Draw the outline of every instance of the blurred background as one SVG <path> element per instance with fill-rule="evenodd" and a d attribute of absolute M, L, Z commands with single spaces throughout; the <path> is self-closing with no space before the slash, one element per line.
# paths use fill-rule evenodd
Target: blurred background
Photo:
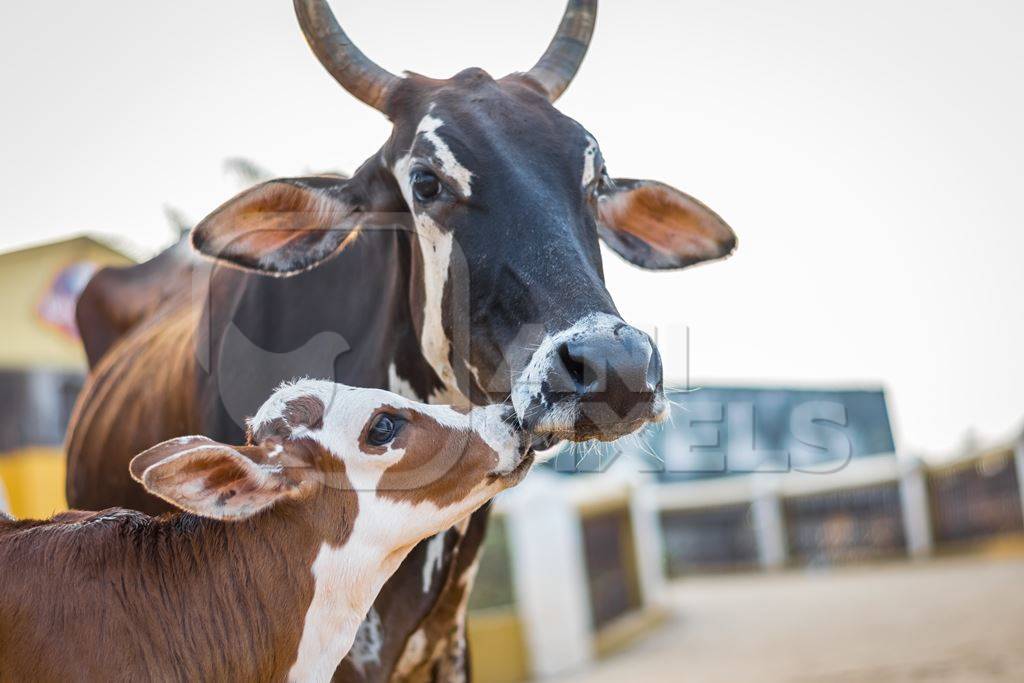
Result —
<path fill-rule="evenodd" d="M 674 391 L 672 421 L 613 448 L 568 450 L 501 501 L 473 601 L 472 652 L 479 681 L 550 679 L 570 681 L 1000 681 L 1024 678 L 1023 453 L 1017 439 L 1024 422 L 1022 211 L 1024 5 L 1003 1 L 633 0 L 603 3 L 590 55 L 559 107 L 597 136 L 613 175 L 659 179 L 695 195 L 724 215 L 740 236 L 739 253 L 727 262 L 676 274 L 641 273 L 606 252 L 607 284 L 625 318 L 657 335 Z M 45 516 L 64 506 L 62 436 L 86 370 L 73 317 L 75 297 L 96 268 L 148 259 L 235 192 L 266 177 L 355 169 L 389 134 L 386 120 L 341 91 L 313 58 L 301 37 L 289 2 L 106 2 L 5 3 L 0 9 L 6 106 L 0 108 L 0 326 L 0 505 L 20 516 Z M 527 68 L 542 52 L 564 8 L 560 0 L 501 3 L 338 0 L 333 9 L 358 44 L 385 67 L 444 77 L 472 64 L 498 75 Z"/>

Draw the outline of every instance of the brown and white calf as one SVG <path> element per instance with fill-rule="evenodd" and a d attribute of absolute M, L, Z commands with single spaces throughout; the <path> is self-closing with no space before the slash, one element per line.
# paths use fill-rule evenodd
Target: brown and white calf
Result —
<path fill-rule="evenodd" d="M 534 460 L 507 407 L 494 406 L 462 412 L 443 406 L 426 406 L 381 390 L 354 389 L 328 382 L 304 380 L 280 387 L 250 421 L 250 446 L 232 447 L 201 437 L 184 437 L 163 443 L 133 458 L 130 474 L 150 491 L 183 510 L 156 518 L 123 509 L 63 513 L 47 521 L 0 521 L 0 680 L 73 680 L 328 680 L 351 647 L 357 630 L 381 588 L 416 543 L 455 524 L 524 476 Z"/>

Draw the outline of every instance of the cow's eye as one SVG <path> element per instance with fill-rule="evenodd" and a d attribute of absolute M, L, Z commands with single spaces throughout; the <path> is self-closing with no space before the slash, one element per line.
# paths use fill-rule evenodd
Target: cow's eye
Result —
<path fill-rule="evenodd" d="M 403 422 L 400 418 L 386 414 L 380 414 L 374 420 L 367 434 L 367 440 L 371 446 L 382 446 L 389 443 L 394 440 L 401 428 Z"/>
<path fill-rule="evenodd" d="M 412 175 L 411 180 L 413 193 L 418 201 L 423 202 L 428 202 L 434 200 L 440 195 L 442 188 L 441 182 L 435 174 L 426 170 L 415 170 Z"/>

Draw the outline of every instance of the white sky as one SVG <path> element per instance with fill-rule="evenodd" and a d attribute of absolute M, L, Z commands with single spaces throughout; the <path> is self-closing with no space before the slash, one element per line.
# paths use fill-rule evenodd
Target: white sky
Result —
<path fill-rule="evenodd" d="M 882 383 L 889 389 L 899 444 L 908 450 L 948 451 L 970 426 L 986 437 L 1008 436 L 1024 417 L 1023 212 L 1024 122 L 1024 5 L 1013 0 L 959 1 L 721 0 L 605 0 L 589 60 L 559 106 L 597 135 L 613 175 L 662 179 L 701 198 L 728 219 L 742 239 L 733 261 L 677 274 L 647 274 L 607 256 L 608 283 L 627 320 L 661 330 L 668 374 L 684 375 L 680 329 L 692 327 L 692 372 L 700 381 L 856 385 Z M 117 235 L 153 251 L 171 238 L 161 207 L 172 203 L 197 220 L 238 189 L 221 167 L 225 157 L 246 156 L 280 174 L 354 168 L 381 145 L 389 130 L 383 117 L 343 93 L 317 64 L 301 37 L 288 0 L 193 0 L 173 2 L 67 1 L 0 4 L 2 106 L 0 110 L 0 250 L 86 230 Z M 444 77 L 473 64 L 498 75 L 530 66 L 543 50 L 562 12 L 561 0 L 522 0 L 518 2 L 334 0 L 335 11 L 358 44 L 385 67 Z"/>

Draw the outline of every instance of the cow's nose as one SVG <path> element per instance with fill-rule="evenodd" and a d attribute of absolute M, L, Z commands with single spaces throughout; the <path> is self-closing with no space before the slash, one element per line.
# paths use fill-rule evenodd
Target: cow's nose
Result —
<path fill-rule="evenodd" d="M 552 444 L 561 439 L 583 441 L 591 439 L 612 440 L 636 431 L 647 423 L 661 418 L 665 411 L 661 358 L 651 338 L 639 330 L 610 315 L 596 314 L 584 318 L 571 327 L 544 340 L 513 385 L 512 400 L 525 429 Z"/>
<path fill-rule="evenodd" d="M 548 380 L 550 393 L 564 397 L 572 393 L 580 401 L 603 402 L 622 416 L 636 405 L 650 400 L 662 386 L 662 365 L 659 353 L 647 335 L 629 325 L 621 324 L 613 329 L 594 334 L 578 335 L 564 341 L 557 349 L 559 363 L 554 364 Z"/>

